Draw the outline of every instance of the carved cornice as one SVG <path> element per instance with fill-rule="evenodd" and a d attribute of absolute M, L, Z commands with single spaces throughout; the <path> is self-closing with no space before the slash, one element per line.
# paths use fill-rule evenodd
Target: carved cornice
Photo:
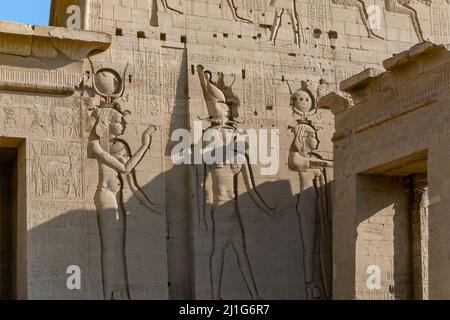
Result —
<path fill-rule="evenodd" d="M 96 53 L 107 50 L 111 44 L 111 36 L 106 34 L 94 32 L 55 27 L 34 26 L 0 21 L 0 53 L 3 57 L 2 61 L 5 65 L 0 65 L 0 90 L 69 95 L 74 94 L 76 86 L 82 81 L 82 67 L 86 58 Z"/>
<path fill-rule="evenodd" d="M 368 68 L 360 73 L 343 81 L 340 85 L 340 90 L 350 92 L 369 85 L 372 82 L 377 79 L 378 76 L 383 73 L 379 70 L 374 68 Z"/>
<path fill-rule="evenodd" d="M 43 47 L 48 46 L 47 51 L 42 51 L 38 57 L 42 57 L 55 58 L 54 54 L 50 48 L 54 48 L 66 58 L 73 61 L 82 61 L 95 51 L 105 51 L 111 46 L 111 36 L 107 34 L 89 31 L 75 30 L 65 28 L 55 27 L 34 26 L 0 21 L 0 53 L 4 54 L 24 56 L 36 56 L 35 50 L 31 50 L 36 46 Z"/>
<path fill-rule="evenodd" d="M 404 67 L 409 63 L 418 60 L 426 55 L 435 55 L 437 56 L 446 52 L 446 47 L 443 45 L 437 45 L 433 43 L 429 42 L 424 42 L 414 46 L 409 50 L 400 53 L 391 58 L 388 59 L 383 62 L 383 65 L 386 70 L 391 71 Z"/>
<path fill-rule="evenodd" d="M 353 107 L 354 105 L 351 95 L 345 92 L 341 91 L 334 91 L 325 96 L 320 99 L 318 103 L 318 107 L 322 109 L 330 109 L 335 115 Z"/>
<path fill-rule="evenodd" d="M 323 99 L 322 103 L 330 107 L 336 116 L 336 128 L 335 141 L 349 133 L 356 134 L 367 130 L 420 109 L 431 106 L 438 102 L 441 95 L 450 88 L 450 54 L 444 46 L 427 42 L 423 42 L 384 61 L 385 72 L 381 72 L 375 69 L 368 69 L 342 82 L 340 88 L 354 101 L 354 106 L 344 103 L 337 103 L 336 97 L 340 96 L 342 102 L 344 97 L 343 93 L 333 93 Z"/>

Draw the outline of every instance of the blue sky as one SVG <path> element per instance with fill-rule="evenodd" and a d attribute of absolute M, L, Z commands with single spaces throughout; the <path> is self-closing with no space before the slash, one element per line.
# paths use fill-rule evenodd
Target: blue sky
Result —
<path fill-rule="evenodd" d="M 50 0 L 2 0 L 0 3 L 0 20 L 12 21 L 16 22 L 25 23 L 36 25 L 48 25 L 49 20 L 50 6 Z"/>

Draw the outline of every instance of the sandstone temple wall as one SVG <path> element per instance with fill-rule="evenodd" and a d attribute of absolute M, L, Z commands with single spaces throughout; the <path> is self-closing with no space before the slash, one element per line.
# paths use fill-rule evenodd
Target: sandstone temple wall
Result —
<path fill-rule="evenodd" d="M 302 221 L 316 214 L 317 193 L 311 183 L 305 188 L 301 183 L 302 175 L 289 167 L 296 123 L 290 97 L 301 88 L 313 102 L 313 109 L 306 119 L 316 132 L 319 144 L 315 154 L 324 163 L 328 163 L 325 189 L 332 189 L 334 119 L 330 110 L 319 103 L 320 98 L 337 89 L 340 82 L 368 68 L 379 68 L 384 60 L 424 39 L 448 45 L 450 38 L 449 16 L 450 6 L 445 0 L 412 1 L 412 10 L 405 13 L 396 1 L 303 0 L 299 1 L 240 0 L 79 0 L 75 1 L 52 1 L 51 23 L 57 30 L 21 25 L 0 24 L 0 133 L 15 147 L 21 146 L 25 178 L 19 188 L 26 199 L 21 234 L 27 233 L 22 255 L 26 265 L 27 284 L 21 283 L 22 297 L 35 298 L 102 299 L 101 244 L 94 199 L 99 179 L 97 160 L 88 150 L 89 139 L 94 123 L 91 115 L 100 104 L 100 99 L 93 91 L 90 58 L 95 69 L 112 68 L 125 75 L 126 93 L 118 100 L 123 110 L 129 110 L 124 138 L 134 153 L 140 147 L 142 134 L 149 125 L 157 126 L 150 149 L 135 170 L 138 185 L 154 203 L 161 204 L 165 214 L 157 217 L 131 197 L 124 200 L 127 217 L 127 242 L 126 253 L 129 290 L 133 299 L 211 299 L 210 258 L 213 238 L 212 221 L 208 221 L 208 230 L 200 230 L 197 212 L 201 204 L 196 202 L 199 192 L 195 187 L 197 171 L 193 166 L 172 164 L 171 151 L 175 144 L 170 139 L 174 130 L 184 128 L 193 132 L 195 122 L 208 116 L 197 69 L 200 64 L 211 71 L 215 82 L 223 73 L 223 82 L 239 100 L 239 129 L 279 129 L 280 145 L 279 151 L 280 167 L 276 174 L 265 176 L 261 174 L 261 166 L 254 166 L 255 181 L 261 195 L 268 204 L 282 207 L 281 220 L 267 218 L 251 201 L 240 177 L 239 197 L 241 216 L 247 256 L 260 296 L 266 299 L 302 299 L 331 296 L 330 231 L 324 233 L 313 253 L 314 267 L 313 277 L 320 293 L 309 292 L 305 281 L 308 258 L 304 251 L 304 240 L 323 226 L 317 221 L 304 233 Z M 249 299 L 249 287 L 241 276 L 242 270 L 230 246 L 226 252 L 223 267 L 222 296 L 226 299 Z M 82 290 L 69 291 L 66 286 L 66 267 L 77 264 L 82 271 Z M 67 5 L 81 6 L 81 31 L 67 30 Z M 379 28 L 371 29 L 366 26 L 375 22 L 364 18 L 371 5 L 379 5 Z M 69 48 L 59 46 L 57 42 L 68 37 Z M 91 37 L 108 37 L 99 42 Z M 328 219 L 325 229 L 332 227 Z M 204 130 L 209 125 L 203 119 Z"/>
<path fill-rule="evenodd" d="M 341 234 L 333 240 L 335 276 L 334 295 L 338 299 L 446 299 L 449 293 L 446 269 L 449 263 L 447 252 L 448 172 L 448 123 L 449 54 L 445 47 L 425 42 L 384 61 L 385 71 L 367 70 L 343 82 L 340 88 L 348 93 L 338 93 L 340 103 L 335 103 L 333 111 L 336 120 L 335 147 L 335 177 L 337 181 L 334 210 L 334 235 Z M 382 276 L 380 290 L 367 290 L 367 270 L 368 266 L 379 266 Z"/>

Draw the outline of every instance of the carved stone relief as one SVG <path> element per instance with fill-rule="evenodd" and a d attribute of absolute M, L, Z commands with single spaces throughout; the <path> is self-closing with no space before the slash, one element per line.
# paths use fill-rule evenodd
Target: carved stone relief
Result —
<path fill-rule="evenodd" d="M 410 17 L 414 30 L 418 38 L 419 42 L 423 42 L 424 40 L 423 31 L 419 19 L 417 10 L 411 6 L 411 0 L 385 0 L 385 5 L 386 11 L 394 13 L 398 13 L 406 15 Z M 432 0 L 420 0 L 418 1 L 430 7 Z"/>
<path fill-rule="evenodd" d="M 301 34 L 304 31 L 300 23 L 298 9 L 296 0 L 271 0 L 270 6 L 275 8 L 276 12 L 275 15 L 275 19 L 272 27 L 270 39 L 275 46 L 275 44 L 279 29 L 281 25 L 283 16 L 285 12 L 287 13 L 290 18 L 293 31 L 294 39 L 294 44 L 301 47 L 301 43 L 303 38 Z"/>
<path fill-rule="evenodd" d="M 450 4 L 450 0 L 442 0 L 440 1 L 439 0 L 431 2 L 431 25 L 433 37 L 433 43 L 446 43 L 450 36 L 449 13 L 448 8 L 448 4 Z"/>
<path fill-rule="evenodd" d="M 64 199 L 71 200 L 81 200 L 83 196 L 82 159 L 82 146 L 78 143 L 67 143 L 40 141 L 31 143 L 32 155 L 33 153 L 31 169 L 32 197 L 35 199 L 51 199 L 60 200 Z"/>
<path fill-rule="evenodd" d="M 309 299 L 331 299 L 331 277 L 330 270 L 331 264 L 329 260 L 331 253 L 330 243 L 331 239 L 331 190 L 329 184 L 330 180 L 329 173 L 333 166 L 332 162 L 323 159 L 319 154 L 315 153 L 319 146 L 318 129 L 314 127 L 311 120 L 315 115 L 318 106 L 316 100 L 317 95 L 311 90 L 311 82 L 302 82 L 302 88 L 292 93 L 291 104 L 296 124 L 290 128 L 294 134 L 294 140 L 289 151 L 289 168 L 299 173 L 300 191 L 298 195 L 297 214 L 299 219 L 301 240 L 303 253 L 303 266 L 306 296 Z"/>
<path fill-rule="evenodd" d="M 242 100 L 243 116 L 247 125 L 268 126 L 272 125 L 273 121 L 276 117 L 276 111 L 274 107 L 275 103 L 275 93 L 276 83 L 274 83 L 275 69 L 274 65 L 260 61 L 243 60 L 243 62 L 246 75 L 242 82 L 243 84 L 243 96 Z"/>
<path fill-rule="evenodd" d="M 1 118 L 6 132 L 13 135 L 22 135 L 39 136 L 72 139 L 76 139 L 80 137 L 81 123 L 81 100 L 77 97 L 64 99 L 58 98 L 26 96 L 27 95 L 20 96 L 5 94 L 0 96 Z"/>
<path fill-rule="evenodd" d="M 332 0 L 332 3 L 339 5 L 349 6 L 357 8 L 361 19 L 368 33 L 369 37 L 373 37 L 381 39 L 385 39 L 384 38 L 376 34 L 371 28 L 369 24 L 369 14 L 368 14 L 365 2 L 362 0 Z"/>
<path fill-rule="evenodd" d="M 142 144 L 138 151 L 133 155 L 128 144 L 119 137 L 125 133 L 126 127 L 125 117 L 129 113 L 121 110 L 121 106 L 116 100 L 122 97 L 125 91 L 125 80 L 119 73 L 112 69 L 101 69 L 96 72 L 93 71 L 93 85 L 96 93 L 103 98 L 101 104 L 93 113 L 95 124 L 89 139 L 89 145 L 90 153 L 94 155 L 98 162 L 99 170 L 99 178 L 98 187 L 95 198 L 102 251 L 101 257 L 102 265 L 104 299 L 132 299 L 129 286 L 128 277 L 126 251 L 126 217 L 132 213 L 124 200 L 134 196 L 142 206 L 153 213 L 160 215 L 162 210 L 153 203 L 137 183 L 135 170 L 151 146 L 153 136 L 157 127 L 151 126 L 142 134 Z"/>
<path fill-rule="evenodd" d="M 231 164 L 226 162 L 207 165 L 197 173 L 198 184 L 200 188 L 197 193 L 200 205 L 198 209 L 201 211 L 199 215 L 201 229 L 207 231 L 208 227 L 205 223 L 208 208 L 211 210 L 213 227 L 212 232 L 212 249 L 210 257 L 210 273 L 211 293 L 212 299 L 222 299 L 222 286 L 225 251 L 228 247 L 232 247 L 238 260 L 238 265 L 250 295 L 254 299 L 260 299 L 254 275 L 247 252 L 245 236 L 241 215 L 244 213 L 240 204 L 238 187 L 239 175 L 243 177 L 246 189 L 254 203 L 267 215 L 275 219 L 279 218 L 281 211 L 280 207 L 271 208 L 258 191 L 255 184 L 252 167 L 248 162 L 248 156 L 235 151 L 234 159 L 228 159 Z M 212 72 L 204 70 L 203 66 L 198 66 L 197 70 L 206 103 L 208 107 L 209 119 L 212 125 L 205 131 L 217 137 L 233 136 L 232 141 L 240 134 L 231 107 L 237 103 L 235 98 L 230 100 L 233 95 L 223 91 L 219 87 L 231 89 L 222 83 L 223 77 L 215 84 L 212 79 Z M 224 153 L 226 146 L 226 140 L 215 140 L 214 149 Z M 207 188 L 208 179 L 212 179 L 212 189 Z M 207 204 L 210 199 L 211 205 Z"/>
<path fill-rule="evenodd" d="M 157 26 L 157 18 L 158 2 L 161 2 L 161 6 L 164 11 L 183 15 L 185 13 L 181 9 L 170 4 L 170 0 L 151 0 L 151 15 L 152 13 L 151 21 L 151 25 Z M 239 9 L 237 5 L 235 4 L 235 0 L 225 0 L 227 5 L 231 11 L 233 16 L 234 20 L 246 23 L 252 23 L 252 21 L 248 19 L 241 16 L 238 11 Z"/>

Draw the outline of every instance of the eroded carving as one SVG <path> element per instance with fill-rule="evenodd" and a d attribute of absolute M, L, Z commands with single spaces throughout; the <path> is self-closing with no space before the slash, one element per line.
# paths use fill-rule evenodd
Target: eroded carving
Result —
<path fill-rule="evenodd" d="M 274 46 L 275 45 L 278 34 L 279 29 L 281 26 L 283 16 L 286 11 L 290 18 L 293 31 L 294 39 L 294 44 L 301 47 L 302 36 L 301 35 L 302 30 L 297 7 L 297 0 L 271 0 L 270 6 L 276 8 L 275 17 L 271 32 L 270 38 Z"/>
<path fill-rule="evenodd" d="M 385 0 L 385 7 L 388 12 L 404 14 L 410 17 L 413 27 L 418 38 L 420 43 L 424 41 L 423 31 L 420 23 L 418 15 L 417 10 L 413 8 L 410 4 L 411 4 L 411 0 Z M 432 0 L 420 0 L 418 1 L 430 7 Z"/>
<path fill-rule="evenodd" d="M 368 36 L 380 39 L 384 39 L 384 38 L 376 34 L 371 28 L 369 24 L 369 14 L 368 14 L 365 2 L 362 0 L 332 0 L 332 3 L 339 5 L 349 6 L 356 7 L 358 10 L 361 19 L 368 33 Z"/>
<path fill-rule="evenodd" d="M 31 147 L 33 156 L 31 162 L 31 168 L 32 194 L 34 199 L 57 199 L 78 200 L 82 200 L 82 158 L 81 145 L 77 143 L 69 143 L 63 144 L 59 142 L 45 141 L 39 142 L 32 142 Z"/>
<path fill-rule="evenodd" d="M 233 18 L 237 21 L 239 21 L 247 23 L 252 23 L 252 21 L 243 17 L 239 15 L 238 10 L 238 8 L 235 3 L 235 0 L 227 0 L 227 3 L 231 10 L 233 15 Z"/>
<path fill-rule="evenodd" d="M 141 147 L 133 156 L 127 143 L 119 138 L 126 130 L 126 124 L 125 116 L 130 113 L 121 110 L 121 106 L 115 101 L 122 96 L 125 90 L 125 83 L 120 74 L 111 69 L 102 69 L 94 73 L 93 85 L 97 94 L 103 98 L 100 107 L 95 110 L 92 115 L 95 120 L 95 124 L 89 139 L 89 150 L 97 159 L 99 170 L 99 183 L 95 198 L 102 249 L 101 261 L 102 267 L 104 299 L 130 299 L 131 295 L 129 290 L 125 244 L 126 224 L 126 217 L 132 212 L 126 206 L 124 199 L 134 196 L 140 204 L 155 214 L 161 214 L 160 210 L 143 191 L 137 183 L 135 169 L 151 147 L 152 137 L 157 127 L 151 126 L 143 133 Z"/>
<path fill-rule="evenodd" d="M 247 23 L 252 23 L 254 22 L 250 20 L 241 16 L 238 11 L 239 7 L 235 4 L 235 0 L 226 0 L 226 2 L 230 9 L 232 13 L 233 17 L 235 21 L 239 21 Z M 183 14 L 185 13 L 181 10 L 176 8 L 169 4 L 168 0 L 160 0 L 163 10 L 167 12 L 171 12 L 179 14 Z M 152 16 L 151 21 L 151 25 L 156 26 L 158 26 L 157 20 L 159 20 L 155 16 L 155 11 L 157 11 L 158 4 L 158 0 L 152 0 L 151 7 Z"/>
<path fill-rule="evenodd" d="M 162 7 L 165 11 L 169 11 L 180 14 L 184 14 L 182 13 L 184 12 L 171 6 L 168 2 L 168 0 L 161 0 L 161 3 Z M 154 3 L 157 3 L 158 0 L 153 0 Z"/>
<path fill-rule="evenodd" d="M 316 112 L 317 108 L 317 101 L 310 83 L 302 81 L 301 88 L 294 92 L 293 91 L 288 81 L 287 82 L 291 95 L 291 101 L 290 105 L 293 109 L 294 113 L 303 120 L 307 120 L 307 118 Z"/>
<path fill-rule="evenodd" d="M 411 6 L 412 0 L 384 0 L 386 12 L 403 14 L 409 16 L 411 20 L 414 30 L 420 43 L 424 41 L 423 31 L 420 22 L 417 10 Z M 369 37 L 373 37 L 381 39 L 385 39 L 374 32 L 370 26 L 369 21 L 369 14 L 368 14 L 365 2 L 362 0 L 331 0 L 334 4 L 357 7 L 362 21 L 368 33 Z M 432 0 L 416 0 L 419 2 L 429 7 L 431 6 Z M 450 1 L 446 0 L 447 3 L 450 3 Z"/>
<path fill-rule="evenodd" d="M 231 159 L 212 165 L 206 165 L 197 171 L 197 183 L 199 187 L 198 195 L 200 206 L 200 221 L 202 230 L 207 230 L 206 215 L 208 199 L 213 200 L 211 209 L 213 225 L 212 235 L 213 239 L 213 247 L 210 259 L 210 276 L 212 295 L 212 299 L 221 299 L 222 277 L 224 265 L 225 250 L 231 246 L 237 256 L 239 267 L 249 292 L 253 299 L 260 299 L 252 269 L 250 263 L 246 247 L 244 231 L 241 218 L 241 209 L 239 202 L 238 182 L 240 173 L 244 180 L 247 192 L 255 204 L 268 216 L 277 219 L 282 211 L 278 206 L 274 208 L 270 207 L 258 191 L 255 182 L 252 169 L 248 162 L 246 154 L 241 154 L 236 149 Z M 225 136 L 231 136 L 233 141 L 242 132 L 237 128 L 236 113 L 231 110 L 237 106 L 237 99 L 232 99 L 232 90 L 226 94 L 219 88 L 223 80 L 213 83 L 211 72 L 204 70 L 203 66 L 198 66 L 197 70 L 210 117 L 211 126 L 207 131 L 215 137 L 213 148 L 218 152 L 225 152 L 226 147 Z M 208 179 L 212 179 L 212 190 L 206 187 Z M 209 144 L 206 148 L 213 146 Z"/>
<path fill-rule="evenodd" d="M 325 256 L 331 235 L 331 196 L 328 184 L 329 182 L 327 168 L 332 168 L 332 163 L 323 159 L 319 154 L 315 153 L 319 146 L 318 129 L 314 127 L 310 119 L 317 110 L 316 96 L 311 88 L 311 82 L 302 82 L 302 88 L 292 94 L 291 105 L 293 109 L 296 125 L 288 128 L 294 133 L 294 140 L 291 146 L 289 156 L 289 169 L 298 172 L 300 180 L 300 192 L 298 196 L 297 213 L 299 218 L 303 256 L 304 277 L 306 284 L 306 295 L 308 299 L 331 298 L 331 275 L 329 271 L 329 262 Z"/>

